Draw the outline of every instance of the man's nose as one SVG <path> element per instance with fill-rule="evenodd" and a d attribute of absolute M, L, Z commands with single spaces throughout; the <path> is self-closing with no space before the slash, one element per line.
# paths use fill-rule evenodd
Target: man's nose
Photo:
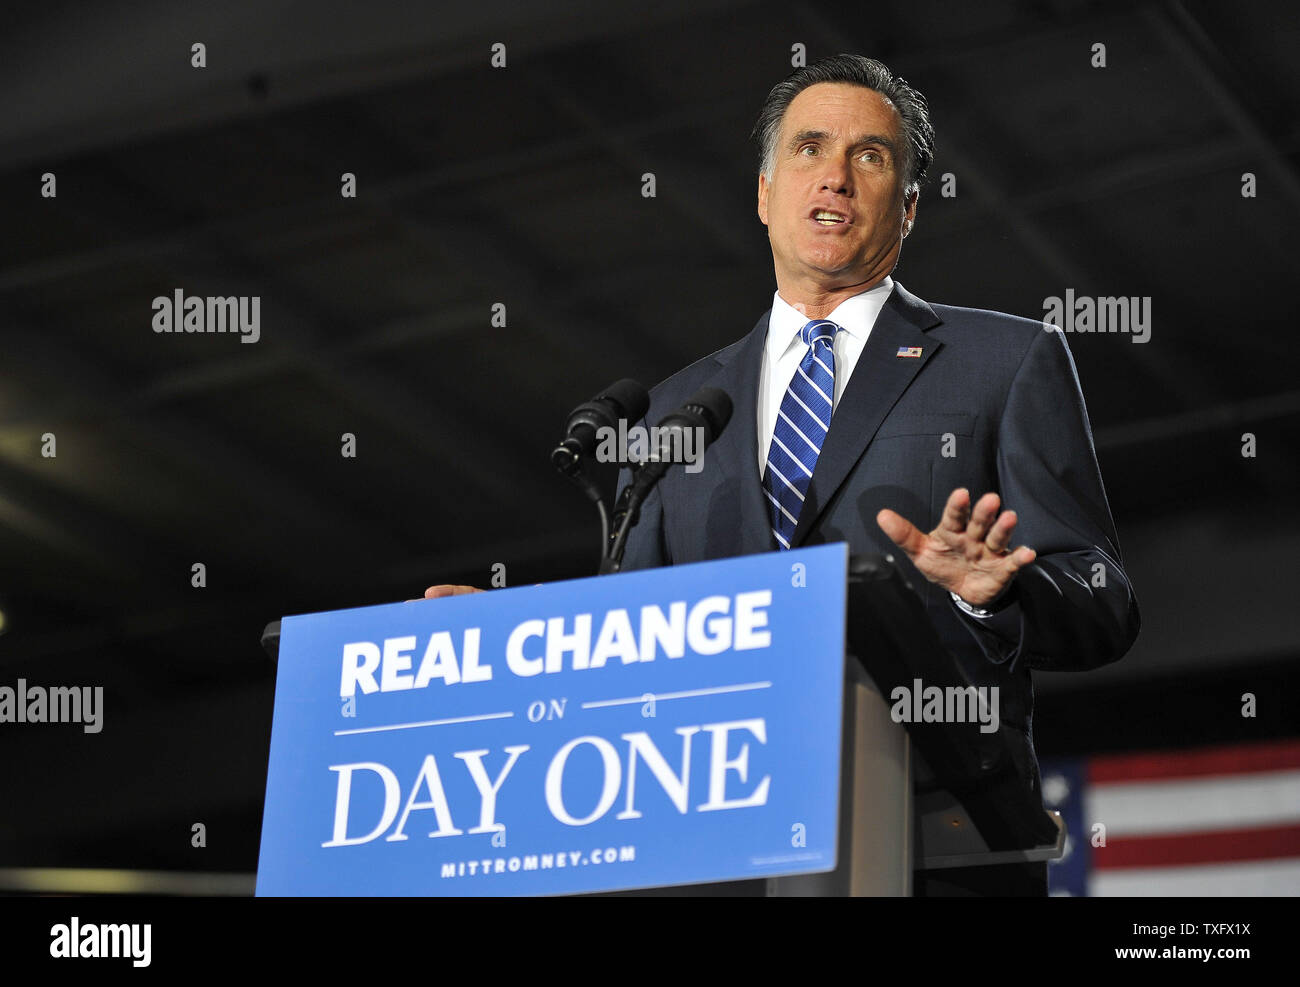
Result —
<path fill-rule="evenodd" d="M 822 177 L 821 190 L 828 190 L 841 195 L 849 196 L 853 195 L 852 176 L 852 171 L 847 161 L 830 160 Z"/>

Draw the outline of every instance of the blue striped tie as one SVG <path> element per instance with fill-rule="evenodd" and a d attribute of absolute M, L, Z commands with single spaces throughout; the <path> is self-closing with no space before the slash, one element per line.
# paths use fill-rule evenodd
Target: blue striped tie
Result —
<path fill-rule="evenodd" d="M 790 548 L 814 467 L 829 427 L 833 406 L 835 365 L 833 349 L 834 336 L 842 327 L 828 320 L 813 320 L 803 327 L 799 335 L 809 347 L 793 377 L 781 403 L 767 460 L 763 483 L 772 513 L 772 529 L 780 548 Z"/>

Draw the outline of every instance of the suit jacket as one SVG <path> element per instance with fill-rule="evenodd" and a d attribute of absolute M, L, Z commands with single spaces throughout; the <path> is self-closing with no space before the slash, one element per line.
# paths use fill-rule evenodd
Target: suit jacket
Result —
<path fill-rule="evenodd" d="M 1073 360 L 1061 330 L 1002 313 L 926 303 L 896 282 L 837 405 L 799 517 L 792 548 L 845 540 L 851 552 L 892 553 L 919 592 L 940 639 L 978 686 L 999 686 L 1000 716 L 1024 741 L 1015 759 L 1037 790 L 1038 770 L 1032 744 L 1032 669 L 1085 670 L 1123 657 L 1139 631 L 1139 610 L 1122 559 L 1093 446 L 1091 431 Z M 645 424 L 655 424 L 704 386 L 720 387 L 732 397 L 735 412 L 721 437 L 706 451 L 700 472 L 671 469 L 643 505 L 640 522 L 628 537 L 624 569 L 678 564 L 777 550 L 758 466 L 755 402 L 770 309 L 744 338 L 696 362 L 653 388 Z M 1019 516 L 1012 545 L 1029 544 L 1039 555 L 1017 575 L 1012 592 L 994 616 L 981 619 L 961 613 L 945 590 L 926 581 L 875 523 L 878 510 L 891 507 L 926 532 L 936 527 L 952 489 L 967 487 L 973 500 L 992 490 Z M 920 358 L 897 357 L 900 347 L 920 347 Z"/>

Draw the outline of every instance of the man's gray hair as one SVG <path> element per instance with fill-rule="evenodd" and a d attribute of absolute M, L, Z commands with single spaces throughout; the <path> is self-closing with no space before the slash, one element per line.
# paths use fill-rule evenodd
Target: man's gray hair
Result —
<path fill-rule="evenodd" d="M 772 89 L 767 96 L 751 135 L 759 144 L 760 172 L 771 180 L 782 119 L 791 102 L 805 89 L 818 83 L 847 83 L 872 89 L 890 101 L 899 113 L 902 121 L 902 159 L 905 195 L 918 189 L 934 156 L 934 130 L 929 117 L 928 105 L 923 95 L 877 60 L 854 54 L 838 54 L 798 69 Z"/>

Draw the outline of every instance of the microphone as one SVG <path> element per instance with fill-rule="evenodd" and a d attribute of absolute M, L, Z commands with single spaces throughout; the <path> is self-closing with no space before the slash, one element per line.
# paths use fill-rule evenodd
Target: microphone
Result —
<path fill-rule="evenodd" d="M 697 451 L 701 456 L 705 449 L 718 438 L 728 423 L 733 411 L 733 402 L 725 391 L 710 386 L 699 390 L 680 408 L 662 420 L 658 427 L 659 442 L 649 458 L 638 471 L 632 483 L 632 495 L 640 502 L 667 472 L 673 463 L 674 446 L 678 451 L 686 447 L 682 434 L 685 429 L 695 429 L 702 440 Z"/>
<path fill-rule="evenodd" d="M 579 471 L 583 460 L 593 455 L 596 449 L 598 430 L 603 427 L 616 428 L 619 418 L 634 422 L 643 418 L 649 408 L 650 399 L 646 388 L 633 379 L 624 378 L 610 385 L 589 401 L 577 407 L 570 413 L 566 425 L 566 436 L 551 453 L 551 461 L 561 473 L 574 478 Z"/>
<path fill-rule="evenodd" d="M 674 443 L 678 449 L 685 449 L 683 429 L 696 429 L 701 440 L 698 452 L 702 456 L 705 449 L 717 439 L 730 420 L 733 410 L 733 402 L 727 393 L 717 388 L 707 387 L 699 390 L 679 409 L 662 420 L 657 428 L 658 443 L 650 458 L 635 471 L 633 478 L 624 489 L 615 510 L 613 541 L 601 564 L 600 573 L 605 574 L 619 571 L 629 532 L 638 522 L 641 504 L 672 465 Z"/>

